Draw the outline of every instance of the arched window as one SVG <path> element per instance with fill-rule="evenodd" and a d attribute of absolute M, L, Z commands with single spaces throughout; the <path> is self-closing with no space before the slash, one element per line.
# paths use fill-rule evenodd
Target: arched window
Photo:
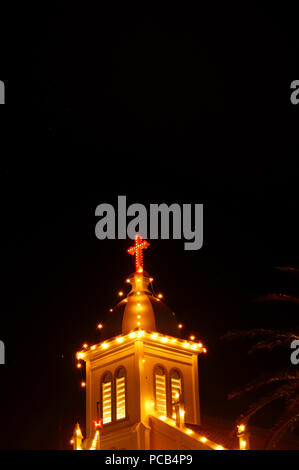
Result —
<path fill-rule="evenodd" d="M 115 391 L 116 403 L 116 420 L 120 420 L 125 418 L 126 416 L 126 372 L 124 367 L 119 367 L 121 368 L 118 368 L 115 374 L 115 387 L 116 393 Z"/>
<path fill-rule="evenodd" d="M 178 399 L 182 392 L 182 380 L 181 373 L 176 369 L 172 369 L 170 372 L 170 381 L 171 399 L 171 403 L 172 407 L 171 408 L 172 418 L 175 419 L 175 408 L 174 403 L 178 401 Z"/>
<path fill-rule="evenodd" d="M 155 401 L 155 407 L 158 413 L 160 413 L 166 416 L 167 412 L 167 405 L 166 382 L 166 374 L 164 368 L 160 366 L 156 366 L 154 370 L 154 379 Z"/>
<path fill-rule="evenodd" d="M 101 394 L 102 399 L 101 401 L 102 406 L 102 410 L 101 408 L 102 414 L 103 424 L 111 423 L 112 419 L 112 375 L 110 372 L 106 372 L 103 376 L 101 382 Z"/>

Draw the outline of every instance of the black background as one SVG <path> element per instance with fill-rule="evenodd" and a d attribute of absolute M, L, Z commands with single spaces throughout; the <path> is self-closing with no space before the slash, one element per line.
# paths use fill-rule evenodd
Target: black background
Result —
<path fill-rule="evenodd" d="M 268 357 L 246 357 L 246 345 L 224 342 L 219 338 L 230 329 L 261 327 L 291 328 L 296 325 L 297 311 L 279 306 L 266 306 L 252 302 L 258 295 L 276 291 L 298 293 L 298 278 L 275 271 L 277 265 L 298 265 L 298 109 L 290 103 L 290 82 L 299 78 L 298 55 L 297 14 L 293 6 L 261 6 L 259 2 L 243 2 L 237 6 L 223 2 L 184 6 L 129 5 L 64 2 L 42 2 L 42 6 L 18 5 L 7 13 L 1 41 L 1 78 L 6 84 L 6 106 L 1 108 L 2 234 L 2 283 L 0 337 L 6 344 L 6 365 L 0 367 L 0 449 L 66 449 L 77 419 L 84 426 L 84 391 L 80 389 L 81 373 L 75 369 L 75 354 L 84 341 L 92 342 L 100 339 L 96 326 L 117 299 L 117 293 L 134 264 L 125 251 L 131 241 L 98 241 L 94 234 L 96 206 L 104 201 L 117 206 L 117 195 L 126 195 L 129 203 L 204 203 L 204 247 L 198 251 L 184 251 L 183 241 L 153 241 L 145 254 L 146 269 L 156 280 L 156 287 L 186 326 L 184 334 L 194 333 L 207 345 L 209 354 L 199 362 L 202 413 L 235 420 L 245 403 L 227 401 L 227 394 L 255 375 L 289 363 L 289 351 Z M 270 422 L 266 412 L 259 424 L 266 425 Z"/>

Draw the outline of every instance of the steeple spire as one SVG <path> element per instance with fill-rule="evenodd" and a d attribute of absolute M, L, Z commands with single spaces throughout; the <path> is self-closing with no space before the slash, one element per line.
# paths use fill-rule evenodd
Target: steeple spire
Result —
<path fill-rule="evenodd" d="M 141 236 L 136 234 L 135 239 L 135 245 L 131 247 L 126 251 L 131 255 L 135 255 L 135 260 L 136 272 L 143 272 L 143 250 L 150 246 L 150 243 L 145 240 L 142 240 Z"/>

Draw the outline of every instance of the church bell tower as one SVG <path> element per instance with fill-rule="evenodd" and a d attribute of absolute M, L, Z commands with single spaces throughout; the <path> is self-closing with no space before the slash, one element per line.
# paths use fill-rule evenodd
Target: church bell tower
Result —
<path fill-rule="evenodd" d="M 116 449 L 139 450 L 180 448 L 176 437 L 171 437 L 171 433 L 164 432 L 161 426 L 163 421 L 178 429 L 187 423 L 200 425 L 200 413 L 198 379 L 198 354 L 207 352 L 201 343 L 179 338 L 180 327 L 174 314 L 154 292 L 152 285 L 153 280 L 143 269 L 143 250 L 149 246 L 148 242 L 137 236 L 133 247 L 129 248 L 127 252 L 135 256 L 135 271 L 126 280 L 131 291 L 111 310 L 102 331 L 102 339 L 100 343 L 84 348 L 77 353 L 77 360 L 86 362 L 86 437 L 78 447 L 85 449 Z"/>

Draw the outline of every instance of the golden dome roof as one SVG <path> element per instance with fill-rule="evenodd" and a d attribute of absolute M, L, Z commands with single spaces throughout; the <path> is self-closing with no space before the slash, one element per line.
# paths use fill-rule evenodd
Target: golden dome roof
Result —
<path fill-rule="evenodd" d="M 107 339 L 120 334 L 125 334 L 137 328 L 150 331 L 157 331 L 161 333 L 176 336 L 178 335 L 176 316 L 159 298 L 155 296 L 149 288 L 151 281 L 147 273 L 143 272 L 134 272 L 126 281 L 131 285 L 131 289 L 126 298 L 120 301 L 116 306 L 109 314 L 105 324 L 105 328 L 103 329 L 101 339 Z"/>

